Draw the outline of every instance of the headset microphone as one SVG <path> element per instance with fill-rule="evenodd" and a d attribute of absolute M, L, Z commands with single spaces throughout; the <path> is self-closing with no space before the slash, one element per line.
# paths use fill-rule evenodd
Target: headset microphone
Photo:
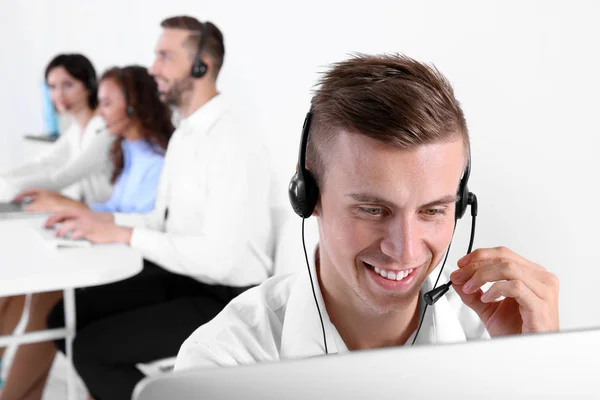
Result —
<path fill-rule="evenodd" d="M 424 294 L 425 306 L 421 315 L 420 321 L 411 345 L 415 343 L 421 328 L 425 315 L 428 306 L 436 303 L 439 299 L 445 295 L 452 285 L 451 281 L 438 287 L 437 284 L 443 271 L 450 249 L 451 242 L 445 256 L 444 260 L 433 289 Z M 476 223 L 476 219 L 478 212 L 477 196 L 467 190 L 466 183 L 462 192 L 465 194 L 465 198 L 462 204 L 464 205 L 465 209 L 459 210 L 457 207 L 454 227 L 456 227 L 456 222 L 464 213 L 467 206 L 471 206 L 471 212 L 472 222 L 470 236 L 470 240 L 467 252 L 468 255 L 472 250 L 475 232 Z M 470 159 L 464 175 L 467 175 L 467 180 L 470 172 Z"/>
<path fill-rule="evenodd" d="M 467 252 L 467 254 L 471 253 L 474 239 L 476 221 L 477 213 L 478 213 L 477 198 L 473 193 L 469 193 L 468 203 L 471 207 L 472 226 L 471 227 L 470 240 Z M 431 305 L 435 304 L 450 288 L 452 284 L 452 281 L 450 281 L 445 284 L 438 287 L 424 294 L 424 299 L 427 305 Z"/>
<path fill-rule="evenodd" d="M 112 122 L 110 125 L 105 125 L 102 127 L 96 129 L 95 132 L 96 134 L 100 134 L 101 132 L 106 131 L 108 130 L 109 126 L 114 126 L 114 125 L 126 120 L 130 118 L 130 116 L 126 115 Z"/>

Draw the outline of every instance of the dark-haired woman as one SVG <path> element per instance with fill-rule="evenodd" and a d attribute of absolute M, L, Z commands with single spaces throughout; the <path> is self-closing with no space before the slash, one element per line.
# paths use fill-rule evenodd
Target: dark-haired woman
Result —
<path fill-rule="evenodd" d="M 50 61 L 45 70 L 45 79 L 49 89 L 51 100 L 59 113 L 69 115 L 73 121 L 70 126 L 48 150 L 31 162 L 0 175 L 0 197 L 5 201 L 24 197 L 19 195 L 27 189 L 38 188 L 56 191 L 75 185 L 79 199 L 88 203 L 106 201 L 110 196 L 113 189 L 109 179 L 112 173 L 109 158 L 109 149 L 113 140 L 105 130 L 102 119 L 94 115 L 97 105 L 97 79 L 93 64 L 82 54 L 60 54 Z"/>

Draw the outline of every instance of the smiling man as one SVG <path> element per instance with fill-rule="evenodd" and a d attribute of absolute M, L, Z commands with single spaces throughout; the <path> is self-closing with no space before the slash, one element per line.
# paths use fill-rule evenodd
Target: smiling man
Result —
<path fill-rule="evenodd" d="M 272 278 L 236 298 L 212 321 L 196 330 L 180 349 L 176 369 L 200 366 L 230 366 L 260 362 L 409 344 L 415 339 L 418 344 L 456 342 L 493 336 L 558 330 L 558 280 L 552 273 L 503 247 L 476 250 L 458 261 L 459 269 L 451 275 L 458 305 L 443 297 L 425 312 L 420 332 L 418 328 L 423 307 L 422 294 L 432 289 L 435 276 L 431 273 L 444 257 L 453 236 L 458 188 L 469 161 L 469 137 L 464 115 L 449 83 L 436 69 L 401 55 L 357 56 L 334 65 L 325 75 L 313 98 L 305 129 L 308 133 L 306 168 L 315 179 L 316 205 L 307 211 L 318 219 L 319 243 L 310 267 L 316 290 L 314 299 L 309 273 Z M 487 282 L 494 283 L 484 297 L 481 287 Z M 297 212 L 309 202 L 292 202 Z M 324 318 L 321 326 L 319 308 Z"/>

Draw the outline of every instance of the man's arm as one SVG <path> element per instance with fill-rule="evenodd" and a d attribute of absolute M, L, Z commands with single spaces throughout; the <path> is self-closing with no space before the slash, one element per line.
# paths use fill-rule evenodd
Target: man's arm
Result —
<path fill-rule="evenodd" d="M 232 275 L 232 267 L 257 262 L 268 265 L 273 261 L 264 256 L 264 249 L 256 248 L 263 238 L 271 233 L 271 223 L 268 213 L 270 202 L 271 171 L 263 153 L 241 145 L 235 145 L 225 149 L 215 149 L 210 164 L 213 171 L 208 174 L 208 191 L 204 209 L 201 214 L 193 213 L 189 215 L 190 233 L 170 233 L 148 228 L 134 228 L 131 240 L 131 246 L 139 250 L 143 257 L 173 272 L 196 277 L 207 283 L 228 284 L 237 287 L 241 281 L 248 285 L 248 280 L 258 283 L 248 277 L 236 274 Z M 266 259 L 257 261 L 262 256 Z"/>
<path fill-rule="evenodd" d="M 56 191 L 60 190 L 85 178 L 91 174 L 102 170 L 108 161 L 108 154 L 113 138 L 109 136 L 107 132 L 103 131 L 99 133 L 93 131 L 85 133 L 92 136 L 84 149 L 78 155 L 70 155 L 66 163 L 64 157 L 61 166 L 54 168 L 41 168 L 35 173 L 22 177 L 17 180 L 19 185 L 24 188 L 36 187 Z M 61 145 L 60 155 L 57 150 L 53 152 L 51 156 L 46 157 L 54 160 L 59 156 L 64 156 L 65 152 L 64 147 L 66 143 Z M 85 131 L 93 130 L 99 125 L 92 120 Z M 40 166 L 46 165 L 44 161 Z"/>

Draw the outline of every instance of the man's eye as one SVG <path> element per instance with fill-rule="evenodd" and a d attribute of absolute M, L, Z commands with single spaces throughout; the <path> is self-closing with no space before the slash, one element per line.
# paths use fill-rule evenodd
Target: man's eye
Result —
<path fill-rule="evenodd" d="M 426 211 L 425 209 L 425 214 L 428 216 L 444 215 L 445 213 L 445 209 L 427 209 Z"/>
<path fill-rule="evenodd" d="M 360 207 L 359 210 L 362 213 L 371 216 L 380 216 L 384 214 L 384 210 L 380 208 L 366 207 Z"/>

